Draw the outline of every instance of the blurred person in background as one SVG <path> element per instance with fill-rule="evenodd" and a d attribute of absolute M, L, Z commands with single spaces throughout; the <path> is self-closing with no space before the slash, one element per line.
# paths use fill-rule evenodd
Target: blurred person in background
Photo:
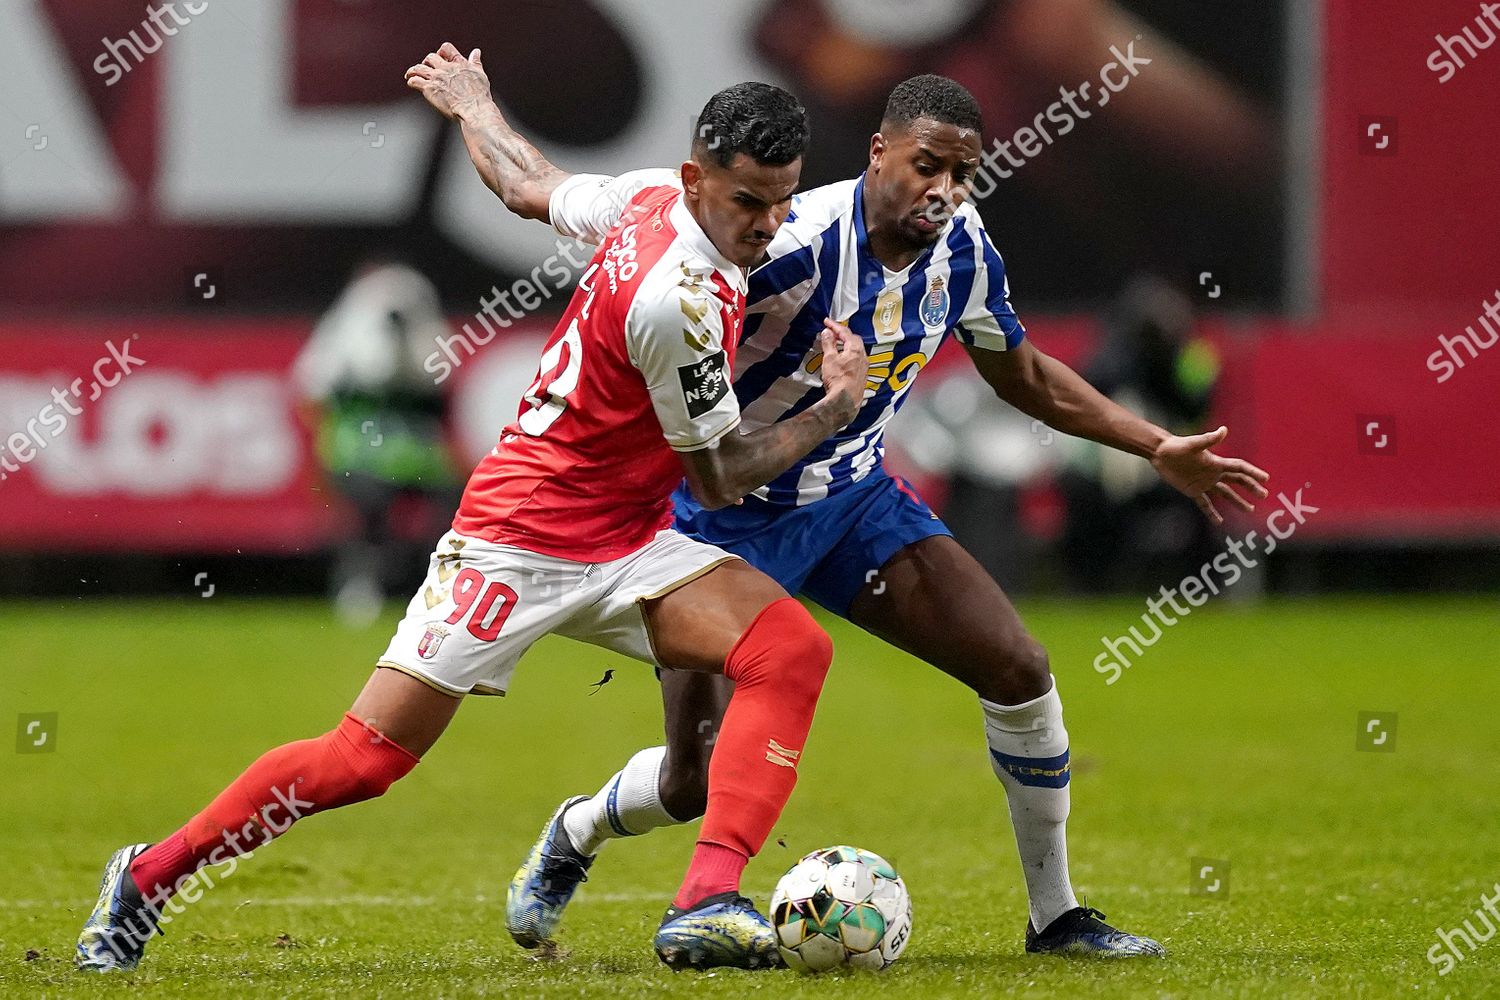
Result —
<path fill-rule="evenodd" d="M 316 456 L 331 489 L 347 501 L 355 519 L 338 545 L 330 583 L 340 617 L 353 628 L 372 624 L 388 594 L 413 588 L 416 580 L 400 577 L 401 568 L 420 573 L 423 554 L 444 530 L 462 484 L 445 429 L 445 398 L 421 365 L 437 337 L 449 333 L 436 289 L 424 275 L 405 264 L 373 261 L 363 265 L 319 323 L 294 364 L 293 379 L 316 439 Z"/>
<path fill-rule="evenodd" d="M 1067 511 L 1061 548 L 1071 586 L 1086 592 L 1103 592 L 1121 588 L 1134 592 L 1189 575 L 1214 555 L 1216 534 L 1198 515 L 1192 502 L 1164 484 L 1148 467 L 1144 474 L 1118 452 L 1087 441 L 1073 440 L 1066 451 L 1067 465 L 1059 480 Z M 1200 432 L 1208 419 L 1219 372 L 1219 357 L 1210 342 L 1197 335 L 1191 301 L 1175 287 L 1153 276 L 1139 276 L 1128 285 L 1109 314 L 1101 348 L 1084 369 L 1086 379 L 1112 400 L 1180 436 Z"/>

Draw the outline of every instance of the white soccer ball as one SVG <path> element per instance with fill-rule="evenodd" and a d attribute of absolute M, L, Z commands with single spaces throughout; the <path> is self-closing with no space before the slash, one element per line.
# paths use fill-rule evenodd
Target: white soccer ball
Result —
<path fill-rule="evenodd" d="M 771 916 L 782 955 L 789 967 L 805 972 L 822 972 L 845 964 L 876 971 L 885 969 L 900 956 L 911 938 L 912 908 L 909 894 L 896 869 L 878 855 L 843 844 L 808 853 L 781 878 L 771 898 Z"/>

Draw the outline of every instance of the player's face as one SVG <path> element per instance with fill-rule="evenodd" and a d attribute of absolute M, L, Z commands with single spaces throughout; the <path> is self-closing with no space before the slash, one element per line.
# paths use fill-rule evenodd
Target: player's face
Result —
<path fill-rule="evenodd" d="M 980 135 L 975 131 L 921 117 L 907 126 L 896 125 L 872 137 L 870 164 L 865 185 L 866 210 L 871 214 L 869 223 L 915 246 L 931 245 L 958 206 L 969 199 L 982 152 Z"/>
<path fill-rule="evenodd" d="M 792 196 L 799 182 L 802 159 L 780 166 L 764 166 L 745 154 L 737 154 L 726 168 L 710 160 L 703 163 L 693 160 L 684 163 L 682 176 L 686 201 L 700 224 L 721 253 L 733 263 L 747 268 L 757 263 L 790 211 Z"/>

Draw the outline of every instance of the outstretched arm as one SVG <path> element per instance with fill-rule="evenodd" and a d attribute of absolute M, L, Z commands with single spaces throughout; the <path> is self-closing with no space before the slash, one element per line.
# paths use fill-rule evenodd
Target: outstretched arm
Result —
<path fill-rule="evenodd" d="M 1059 431 L 1084 438 L 1148 459 L 1164 481 L 1193 500 L 1214 524 L 1224 523 L 1212 500 L 1217 497 L 1249 512 L 1254 505 L 1234 488 L 1242 488 L 1258 499 L 1269 495 L 1262 484 L 1270 478 L 1266 472 L 1241 459 L 1220 457 L 1209 450 L 1227 437 L 1227 428 L 1181 438 L 1121 407 L 1103 395 L 1069 367 L 1035 348 L 1029 341 L 1023 341 L 1012 350 L 1002 351 L 968 348 L 979 373 L 1002 400 Z"/>
<path fill-rule="evenodd" d="M 549 162 L 536 148 L 509 126 L 493 99 L 479 48 L 465 58 L 452 44 L 447 42 L 405 73 L 407 84 L 420 92 L 432 106 L 450 120 L 459 122 L 467 150 L 483 181 L 511 211 L 524 218 L 548 221 L 551 194 L 570 175 Z"/>

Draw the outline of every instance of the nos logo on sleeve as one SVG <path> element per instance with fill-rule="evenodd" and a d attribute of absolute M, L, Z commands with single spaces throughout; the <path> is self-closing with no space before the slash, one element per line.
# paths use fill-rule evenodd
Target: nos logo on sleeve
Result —
<path fill-rule="evenodd" d="M 729 390 L 729 376 L 726 352 L 721 350 L 694 364 L 679 367 L 678 371 L 688 415 L 692 419 L 696 419 L 711 411 Z"/>

